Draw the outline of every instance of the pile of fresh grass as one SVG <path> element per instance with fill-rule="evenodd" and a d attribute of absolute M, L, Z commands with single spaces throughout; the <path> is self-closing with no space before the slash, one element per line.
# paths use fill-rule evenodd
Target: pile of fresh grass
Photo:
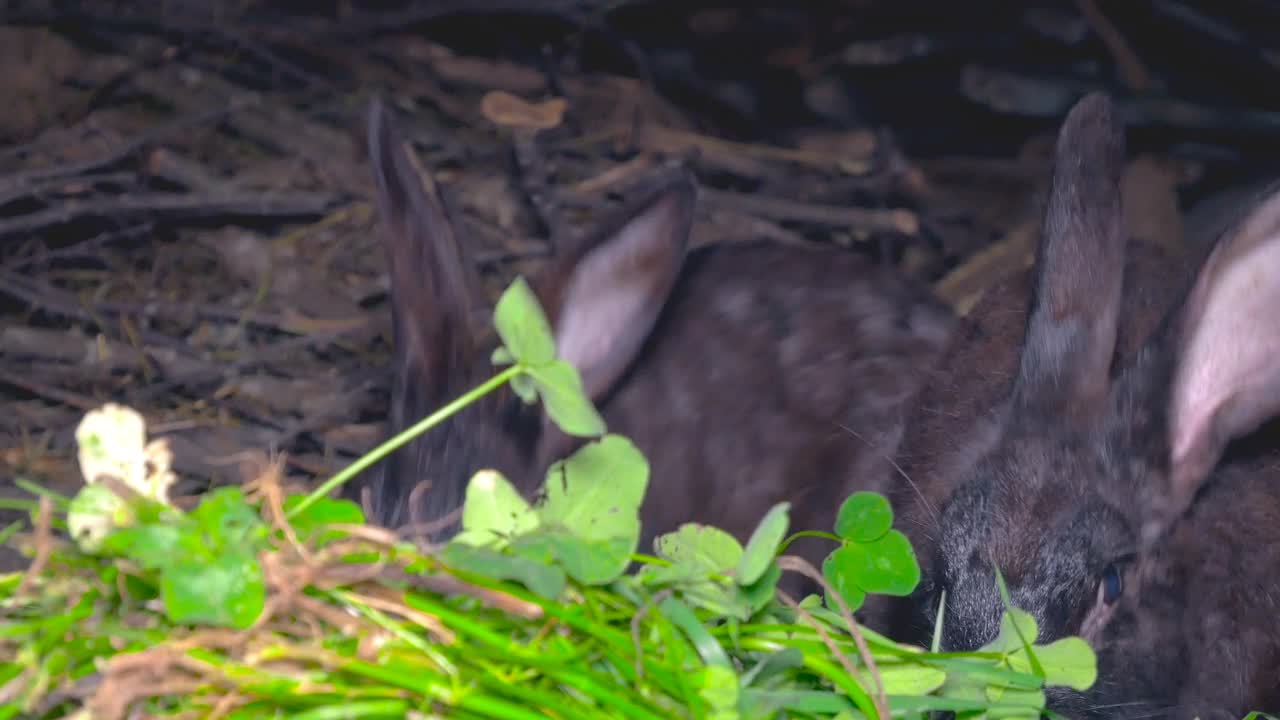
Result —
<path fill-rule="evenodd" d="M 495 322 L 506 346 L 494 357 L 509 368 L 371 454 L 308 495 L 287 493 L 275 465 L 248 486 L 217 489 L 186 513 L 166 499 L 173 479 L 164 442 L 146 442 L 143 419 L 128 408 L 109 406 L 88 414 L 76 433 L 86 485 L 75 498 L 61 498 L 33 486 L 32 528 L 20 536 L 33 561 L 28 571 L 0 577 L 0 718 L 373 718 L 377 717 L 718 719 L 919 717 L 931 710 L 954 710 L 958 717 L 1039 717 L 1047 684 L 1088 688 L 1094 679 L 1094 655 L 1078 637 L 1034 647 L 1035 621 L 1010 607 L 1000 636 L 978 653 L 938 653 L 896 644 L 855 624 L 852 613 L 868 593 L 907 594 L 919 580 L 917 561 L 883 497 L 863 492 L 848 498 L 829 537 L 834 547 L 820 571 L 787 554 L 788 505 L 770 509 L 745 547 L 720 529 L 691 524 L 658 539 L 654 556 L 638 555 L 638 510 L 648 482 L 649 464 L 627 439 L 607 433 L 572 368 L 556 358 L 545 321 L 523 282 L 517 281 L 499 303 Z M 485 470 L 471 479 L 462 515 L 463 532 L 443 546 L 427 547 L 366 523 L 357 505 L 327 497 L 331 489 L 506 380 L 531 402 L 541 398 L 548 413 L 567 433 L 594 438 L 549 471 L 557 479 L 532 506 L 501 475 Z M 776 590 L 782 572 L 804 572 L 827 588 L 824 595 L 795 600 Z M 5 541 L 16 539 L 16 525 L 3 531 Z"/>

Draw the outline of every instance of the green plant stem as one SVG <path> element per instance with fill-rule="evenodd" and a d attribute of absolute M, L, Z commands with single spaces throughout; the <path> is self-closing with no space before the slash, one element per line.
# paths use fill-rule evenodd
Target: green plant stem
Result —
<path fill-rule="evenodd" d="M 21 489 L 33 495 L 40 496 L 46 496 L 52 501 L 55 507 L 61 510 L 66 510 L 70 504 L 70 499 L 64 495 L 40 486 L 33 482 L 23 477 L 14 478 L 15 485 Z"/>
<path fill-rule="evenodd" d="M 328 494 L 334 489 L 382 459 L 387 455 L 409 442 L 418 435 L 434 427 L 467 405 L 504 384 L 523 371 L 523 366 L 517 364 L 509 367 L 385 442 L 351 464 L 318 487 L 285 514 L 291 519 Z"/>
<path fill-rule="evenodd" d="M 16 534 L 23 526 L 23 521 L 17 520 L 0 529 L 0 545 L 6 544 L 12 536 Z"/>
<path fill-rule="evenodd" d="M 814 530 L 807 530 L 794 533 L 787 537 L 780 545 L 775 555 L 783 555 L 791 543 L 798 539 L 806 537 L 817 537 L 831 540 L 839 544 L 844 542 L 844 539 L 834 533 Z"/>
<path fill-rule="evenodd" d="M 384 700 L 353 701 L 345 700 L 336 704 L 306 710 L 292 715 L 293 720 L 345 720 L 349 718 L 380 717 L 404 717 L 409 707 L 409 702 L 399 699 Z"/>
<path fill-rule="evenodd" d="M 583 611 L 584 606 L 566 606 L 546 599 L 518 586 L 496 581 L 478 574 L 455 570 L 449 570 L 455 577 L 476 586 L 502 592 L 540 607 L 547 616 L 599 641 L 622 657 L 632 658 L 634 651 L 633 639 L 630 634 L 604 623 L 599 622 Z M 463 618 L 460 625 L 450 609 L 432 602 L 429 596 L 418 593 L 406 593 L 405 600 L 412 608 L 415 602 L 430 604 L 417 608 L 436 615 L 454 630 L 465 628 L 468 632 L 484 633 L 488 630 Z M 679 687 L 678 674 L 667 673 L 660 662 L 654 661 L 651 656 L 641 653 L 639 660 L 643 663 L 644 675 L 657 681 L 666 688 Z M 491 643 L 496 647 L 506 647 L 510 644 L 494 635 Z M 631 671 L 631 664 L 624 664 L 621 669 L 625 672 Z M 628 681 L 635 681 L 634 676 L 629 674 Z"/>
<path fill-rule="evenodd" d="M 823 676 L 829 681 L 841 689 L 867 718 L 874 720 L 890 720 L 887 718 L 880 718 L 871 697 L 861 686 L 855 677 L 848 675 L 841 666 L 820 656 L 803 653 L 803 661 L 806 668 Z"/>

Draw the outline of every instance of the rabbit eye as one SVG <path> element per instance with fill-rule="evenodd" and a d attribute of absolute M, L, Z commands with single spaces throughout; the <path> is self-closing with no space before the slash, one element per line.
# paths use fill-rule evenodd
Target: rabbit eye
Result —
<path fill-rule="evenodd" d="M 1111 604 L 1117 601 L 1123 592 L 1123 584 L 1122 577 L 1116 565 L 1113 563 L 1107 566 L 1103 573 L 1100 583 L 1100 587 L 1103 599 L 1107 604 Z"/>

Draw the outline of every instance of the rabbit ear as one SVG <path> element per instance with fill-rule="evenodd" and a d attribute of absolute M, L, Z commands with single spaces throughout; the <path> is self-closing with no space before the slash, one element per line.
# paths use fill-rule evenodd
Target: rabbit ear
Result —
<path fill-rule="evenodd" d="M 376 183 L 376 201 L 382 225 L 381 233 L 389 265 L 396 352 L 401 376 L 410 372 L 437 386 L 445 381 L 448 365 L 468 355 L 473 341 L 470 334 L 471 271 L 432 176 L 424 169 L 397 128 L 389 110 L 375 96 L 368 111 L 368 151 Z"/>
<path fill-rule="evenodd" d="M 1170 486 L 1144 534 L 1158 535 L 1174 515 L 1183 511 L 1214 467 L 1228 441 L 1252 431 L 1280 410 L 1280 192 L 1274 191 L 1222 237 L 1201 270 L 1176 322 L 1176 360 L 1169 410 Z"/>
<path fill-rule="evenodd" d="M 1118 124 L 1112 104 L 1106 96 L 1095 92 L 1080 100 L 1067 115 L 1059 135 L 1048 202 L 1043 221 L 1035 291 L 1029 313 L 1025 343 L 1014 391 L 1016 404 L 1054 413 L 1096 412 L 1105 405 L 1116 332 L 1122 282 L 1124 242 L 1120 193 L 1120 181 L 1125 151 L 1123 128 Z"/>
<path fill-rule="evenodd" d="M 675 182 L 668 184 L 639 205 L 619 227 L 598 237 L 561 266 L 552 279 L 555 297 L 549 302 L 555 315 L 555 334 L 559 355 L 580 371 L 586 391 L 594 400 L 605 394 L 630 365 L 654 326 L 682 267 L 692 223 L 696 191 L 688 172 L 681 172 Z"/>

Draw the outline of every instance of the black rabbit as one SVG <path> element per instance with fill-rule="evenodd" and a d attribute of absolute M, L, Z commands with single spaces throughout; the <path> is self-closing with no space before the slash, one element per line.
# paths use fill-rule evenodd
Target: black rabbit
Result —
<path fill-rule="evenodd" d="M 576 367 L 610 430 L 630 438 L 650 461 L 651 479 L 642 511 L 642 551 L 649 551 L 653 537 L 690 521 L 710 523 L 745 540 L 771 504 L 791 501 L 793 528 L 830 529 L 841 500 L 880 476 L 900 435 L 902 409 L 956 325 L 953 313 L 923 286 L 860 257 L 834 248 L 801 249 L 759 242 L 708 247 L 685 254 L 694 215 L 696 186 L 686 170 L 673 180 L 634 200 L 624 213 L 560 255 L 530 282 L 549 318 L 562 356 Z M 369 153 L 391 277 L 396 362 L 389 430 L 396 433 L 497 372 L 489 359 L 497 340 L 487 324 L 473 328 L 471 267 L 441 194 L 399 134 L 387 109 L 375 99 L 369 113 Z M 547 466 L 576 445 L 505 387 L 394 454 L 352 488 L 367 488 L 372 520 L 390 527 L 439 519 L 460 505 L 468 479 L 481 468 L 497 468 L 530 497 L 540 487 Z M 794 547 L 817 563 L 829 545 L 799 542 Z M 434 537 L 445 539 L 458 530 L 455 522 Z M 410 494 L 423 480 L 430 483 L 423 492 Z"/>
<path fill-rule="evenodd" d="M 1043 643 L 1070 634 L 1082 635 L 1098 651 L 1099 679 L 1087 693 L 1055 690 L 1049 707 L 1069 716 L 1108 718 L 1241 718 L 1249 710 L 1280 711 L 1280 455 L 1274 428 L 1265 424 L 1280 408 L 1280 191 L 1263 195 L 1207 249 L 1182 256 L 1123 237 L 1120 177 L 1125 153 L 1124 132 L 1109 98 L 1091 93 L 1071 109 L 1060 132 L 1036 270 L 998 285 L 976 308 L 910 413 L 897 460 L 909 481 L 893 491 L 901 529 L 910 536 L 921 560 L 923 579 L 914 597 L 901 602 L 877 599 L 869 620 L 902 640 L 926 641 L 944 591 L 942 647 L 949 650 L 975 649 L 995 637 L 1002 609 L 993 566 L 1003 574 L 1015 604 L 1035 615 Z"/>

